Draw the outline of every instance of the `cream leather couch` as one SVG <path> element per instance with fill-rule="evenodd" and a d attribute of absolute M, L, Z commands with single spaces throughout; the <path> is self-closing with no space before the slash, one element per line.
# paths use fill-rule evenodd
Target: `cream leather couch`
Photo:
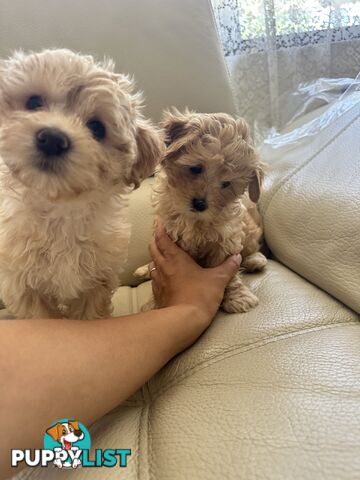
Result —
<path fill-rule="evenodd" d="M 260 298 L 260 305 L 249 313 L 229 315 L 220 312 L 207 332 L 188 350 L 174 359 L 135 395 L 92 427 L 93 448 L 132 448 L 132 455 L 127 469 L 84 469 L 68 472 L 51 469 L 25 470 L 17 478 L 48 480 L 62 478 L 82 479 L 199 480 L 239 479 L 246 480 L 347 480 L 360 478 L 360 137 L 360 104 L 300 148 L 285 153 L 280 151 L 273 157 L 260 204 L 265 226 L 265 235 L 273 256 L 264 272 L 247 276 L 246 280 Z M 116 58 L 119 69 L 135 72 L 150 101 L 148 111 L 157 119 L 162 107 L 172 103 L 181 107 L 188 104 L 202 111 L 234 110 L 208 1 L 204 0 L 117 1 L 113 0 L 94 1 L 85 2 L 36 0 L 1 0 L 0 5 L 0 42 L 3 55 L 13 47 L 36 48 L 51 45 L 62 45 L 77 49 L 110 54 Z M 115 314 L 136 313 L 151 292 L 149 282 L 136 286 L 131 271 L 147 259 L 147 244 L 151 234 L 152 213 L 149 200 L 151 183 L 149 179 L 131 197 L 132 240 L 127 268 L 123 278 L 124 285 L 114 294 Z"/>

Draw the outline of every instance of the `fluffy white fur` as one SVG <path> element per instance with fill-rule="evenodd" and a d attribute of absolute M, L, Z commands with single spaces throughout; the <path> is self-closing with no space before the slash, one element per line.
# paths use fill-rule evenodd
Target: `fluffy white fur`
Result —
<path fill-rule="evenodd" d="M 112 61 L 96 63 L 91 56 L 85 56 L 66 50 L 46 50 L 39 53 L 17 52 L 9 59 L 0 63 L 0 295 L 12 315 L 24 318 L 44 318 L 66 316 L 73 318 L 97 318 L 111 315 L 111 295 L 118 282 L 118 276 L 125 261 L 130 230 L 126 217 L 127 202 L 126 195 L 153 171 L 155 165 L 162 155 L 163 143 L 158 132 L 149 121 L 145 120 L 140 112 L 141 94 L 135 94 L 132 80 L 125 76 L 114 73 Z M 54 160 L 50 169 L 42 170 L 43 162 L 48 161 L 38 149 L 34 138 L 37 132 L 44 127 L 58 129 L 69 137 L 71 148 L 65 155 Z M 106 129 L 106 138 L 97 140 L 86 124 L 93 119 L 101 121 Z M 44 105 L 32 111 L 26 110 L 26 101 L 33 95 L 42 97 Z"/>
<path fill-rule="evenodd" d="M 175 109 L 165 113 L 163 125 L 166 134 L 167 150 L 155 183 L 153 200 L 156 213 L 163 223 L 168 234 L 202 266 L 210 267 L 219 265 L 230 255 L 241 252 L 242 258 L 241 270 L 254 271 L 263 269 L 266 264 L 266 258 L 259 251 L 262 234 L 262 223 L 255 204 L 259 200 L 263 171 L 263 165 L 254 149 L 246 122 L 241 118 L 235 119 L 225 113 L 203 114 L 187 111 L 183 114 Z M 258 299 L 243 282 L 240 270 L 227 287 L 221 307 L 228 312 L 245 312 L 257 305 Z M 193 204 L 194 199 L 200 199 L 207 204 L 203 211 L 197 211 Z M 148 276 L 148 266 L 142 266 L 134 273 L 138 276 Z M 154 306 L 153 300 L 143 308 L 147 309 Z"/>

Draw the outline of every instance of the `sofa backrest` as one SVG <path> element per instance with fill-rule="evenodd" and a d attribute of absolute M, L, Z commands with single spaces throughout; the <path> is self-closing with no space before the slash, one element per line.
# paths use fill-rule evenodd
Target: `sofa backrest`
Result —
<path fill-rule="evenodd" d="M 360 313 L 360 122 L 360 98 L 358 103 L 330 125 L 304 144 L 291 150 L 284 152 L 280 149 L 272 153 L 270 160 L 270 170 L 260 204 L 261 212 L 264 218 L 265 237 L 270 248 L 275 256 L 290 268 L 329 293 L 356 311 Z"/>
<path fill-rule="evenodd" d="M 100 58 L 110 56 L 115 60 L 117 71 L 133 74 L 140 88 L 144 90 L 147 108 L 145 112 L 157 121 L 164 107 L 175 105 L 181 108 L 188 106 L 197 110 L 209 112 L 222 111 L 233 113 L 235 109 L 227 72 L 221 49 L 209 0 L 69 0 L 0 0 L 0 57 L 7 56 L 13 49 L 37 50 L 47 47 L 64 47 L 93 54 Z"/>

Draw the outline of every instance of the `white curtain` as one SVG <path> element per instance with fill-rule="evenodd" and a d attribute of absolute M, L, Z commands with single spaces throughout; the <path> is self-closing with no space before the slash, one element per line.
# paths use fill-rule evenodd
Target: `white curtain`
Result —
<path fill-rule="evenodd" d="M 270 127 L 281 128 L 286 121 L 282 107 L 282 102 L 286 93 L 297 89 L 298 85 L 320 78 L 356 77 L 360 69 L 360 0 L 212 0 L 213 9 L 229 70 L 239 113 L 246 118 L 253 127 Z"/>

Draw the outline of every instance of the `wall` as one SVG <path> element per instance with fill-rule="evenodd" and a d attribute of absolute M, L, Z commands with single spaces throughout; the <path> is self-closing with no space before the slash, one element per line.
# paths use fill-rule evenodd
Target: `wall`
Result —
<path fill-rule="evenodd" d="M 30 0 L 0 0 L 0 56 L 6 56 L 15 48 L 31 49 L 36 50 L 46 47 L 60 46 L 94 54 L 101 58 L 106 55 L 115 59 L 117 71 L 134 74 L 138 84 L 145 92 L 147 107 L 146 112 L 158 120 L 162 108 L 174 104 L 181 108 L 187 106 L 202 111 L 219 111 L 234 112 L 234 105 L 225 66 L 213 19 L 209 0 Z"/>

